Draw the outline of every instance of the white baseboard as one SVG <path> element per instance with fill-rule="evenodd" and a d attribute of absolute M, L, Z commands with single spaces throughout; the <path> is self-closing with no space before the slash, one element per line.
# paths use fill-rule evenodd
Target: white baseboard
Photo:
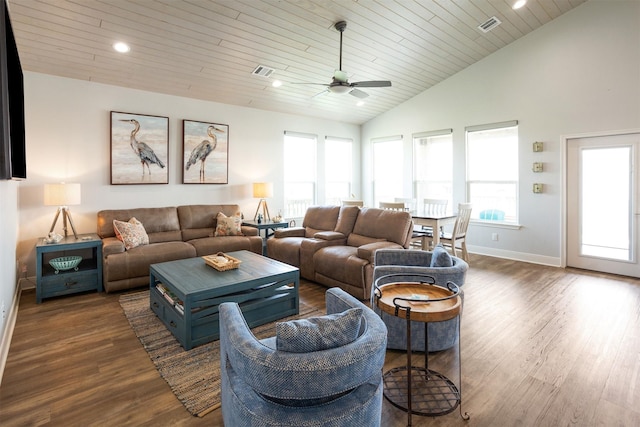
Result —
<path fill-rule="evenodd" d="M 5 326 L 1 336 L 0 347 L 0 384 L 2 383 L 2 379 L 14 329 L 16 321 L 21 293 L 21 287 L 16 285 L 16 290 L 11 307 L 10 308 Z"/>
<path fill-rule="evenodd" d="M 544 265 L 556 267 L 560 267 L 562 266 L 560 258 L 520 252 L 510 251 L 492 248 L 468 245 L 467 248 L 470 253 L 472 253 L 489 256 L 507 259 Z"/>
<path fill-rule="evenodd" d="M 32 277 L 28 277 L 20 278 L 18 282 L 18 287 L 22 290 L 31 289 L 35 289 L 36 285 L 36 277 L 34 276 L 30 276 Z"/>

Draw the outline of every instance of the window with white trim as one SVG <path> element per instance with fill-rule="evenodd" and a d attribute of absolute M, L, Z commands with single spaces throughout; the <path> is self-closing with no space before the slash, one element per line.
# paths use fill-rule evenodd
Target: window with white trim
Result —
<path fill-rule="evenodd" d="M 466 127 L 467 159 L 467 200 L 473 204 L 472 218 L 487 221 L 494 221 L 510 223 L 518 223 L 518 121 Z"/>
<path fill-rule="evenodd" d="M 403 190 L 403 139 L 402 135 L 383 138 L 378 138 L 372 139 L 373 153 L 373 185 L 374 207 L 378 207 L 380 202 L 393 202 L 396 197 L 402 196 Z"/>
<path fill-rule="evenodd" d="M 452 129 L 445 129 L 436 131 L 422 132 L 413 135 L 413 192 L 417 207 L 421 207 L 424 199 L 448 199 L 447 209 L 450 212 L 456 210 L 452 207 L 453 199 L 453 146 Z"/>
<path fill-rule="evenodd" d="M 325 137 L 325 204 L 330 205 L 340 205 L 342 200 L 348 199 L 352 198 L 352 174 L 353 168 L 352 157 L 353 143 L 352 139 L 333 137 Z"/>
<path fill-rule="evenodd" d="M 304 216 L 308 207 L 314 205 L 316 201 L 316 171 L 317 157 L 316 153 L 317 137 L 316 135 L 298 133 L 285 131 L 284 140 L 284 213 L 285 218 L 299 218 Z"/>

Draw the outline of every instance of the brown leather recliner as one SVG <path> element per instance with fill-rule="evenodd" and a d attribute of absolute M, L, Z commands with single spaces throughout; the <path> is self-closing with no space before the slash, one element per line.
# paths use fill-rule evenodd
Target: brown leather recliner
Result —
<path fill-rule="evenodd" d="M 299 267 L 301 277 L 331 287 L 339 287 L 362 300 L 369 299 L 372 281 L 375 250 L 382 248 L 408 248 L 413 226 L 410 214 L 406 212 L 388 211 L 372 208 L 361 208 L 354 206 L 323 206 L 309 208 L 305 215 L 302 227 L 276 230 L 274 237 L 267 241 L 267 252 L 269 257 Z"/>
<path fill-rule="evenodd" d="M 359 211 L 359 207 L 321 206 L 312 206 L 306 211 L 302 226 L 275 230 L 273 238 L 267 240 L 267 252 L 269 257 L 299 268 L 302 277 L 312 280 L 314 276 L 313 255 L 316 250 L 324 246 L 344 244 L 352 228 Z"/>
<path fill-rule="evenodd" d="M 325 247 L 321 248 L 314 253 L 313 261 L 315 272 L 313 280 L 328 287 L 339 287 L 355 297 L 363 300 L 370 298 L 375 260 L 375 254 L 378 249 L 409 248 L 413 226 L 411 215 L 407 212 L 385 210 L 374 208 L 362 208 L 357 216 L 353 229 L 349 234 L 345 244 Z"/>

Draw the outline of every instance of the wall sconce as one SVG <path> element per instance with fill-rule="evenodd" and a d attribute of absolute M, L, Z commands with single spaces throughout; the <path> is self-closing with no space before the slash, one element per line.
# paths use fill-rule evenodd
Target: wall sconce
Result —
<path fill-rule="evenodd" d="M 253 183 L 253 198 L 260 198 L 260 200 L 256 212 L 254 216 L 254 220 L 257 220 L 259 211 L 262 206 L 262 214 L 265 220 L 271 220 L 266 200 L 265 199 L 273 196 L 273 183 L 257 182 L 259 183 Z"/>
<path fill-rule="evenodd" d="M 542 152 L 543 150 L 543 142 L 534 142 L 533 145 L 533 152 Z"/>
<path fill-rule="evenodd" d="M 543 184 L 539 183 L 534 183 L 533 186 L 533 193 L 542 193 L 543 191 Z"/>
<path fill-rule="evenodd" d="M 541 162 L 534 162 L 532 167 L 532 171 L 537 173 L 538 172 L 543 172 L 543 163 Z"/>
<path fill-rule="evenodd" d="M 79 183 L 71 183 L 69 184 L 62 183 L 58 184 L 45 184 L 44 189 L 44 206 L 59 206 L 50 229 L 49 233 L 53 232 L 61 211 L 63 216 L 63 229 L 65 238 L 68 234 L 67 223 L 68 220 L 76 240 L 78 238 L 69 209 L 68 205 L 79 205 L 81 202 L 81 187 Z"/>

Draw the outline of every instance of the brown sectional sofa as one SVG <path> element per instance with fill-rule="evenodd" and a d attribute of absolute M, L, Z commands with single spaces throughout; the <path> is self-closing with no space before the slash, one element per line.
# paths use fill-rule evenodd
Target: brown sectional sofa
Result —
<path fill-rule="evenodd" d="M 308 209 L 303 220 L 303 226 L 276 230 L 273 237 L 267 240 L 267 256 L 300 268 L 300 276 L 329 287 L 339 287 L 357 298 L 364 300 L 370 297 L 373 274 L 375 251 L 382 248 L 409 248 L 413 225 L 410 214 L 406 212 L 392 211 L 373 208 L 360 208 L 356 206 L 315 206 Z"/>
<path fill-rule="evenodd" d="M 192 205 L 169 207 L 104 210 L 97 213 L 97 232 L 103 241 L 103 284 L 106 291 L 111 292 L 149 285 L 149 265 L 156 263 L 212 254 L 221 251 L 249 250 L 262 255 L 262 240 L 256 228 L 242 226 L 243 236 L 214 236 L 218 211 L 230 217 L 239 211 L 239 206 L 232 204 L 222 205 Z M 127 221 L 134 216 L 142 223 L 149 238 L 149 243 L 126 251 L 122 242 L 116 238 L 112 220 Z"/>

